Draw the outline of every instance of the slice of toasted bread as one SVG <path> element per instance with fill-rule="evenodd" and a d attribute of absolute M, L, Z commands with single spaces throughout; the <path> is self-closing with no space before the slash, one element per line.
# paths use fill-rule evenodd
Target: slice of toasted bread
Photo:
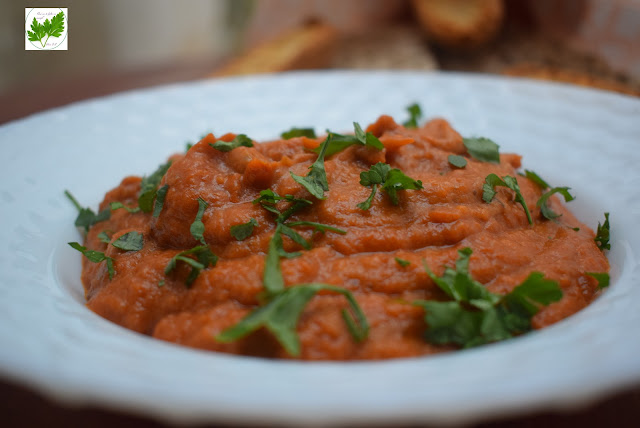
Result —
<path fill-rule="evenodd" d="M 286 71 L 286 70 L 322 68 L 328 66 L 332 59 L 332 52 L 338 37 L 336 29 L 324 24 L 310 24 L 303 27 L 288 31 L 275 39 L 261 44 L 233 60 L 212 75 L 215 76 L 223 76 Z"/>
<path fill-rule="evenodd" d="M 417 20 L 430 39 L 441 46 L 459 49 L 472 49 L 488 42 L 498 33 L 501 28 L 504 17 L 504 7 L 503 0 L 413 0 L 412 2 Z"/>

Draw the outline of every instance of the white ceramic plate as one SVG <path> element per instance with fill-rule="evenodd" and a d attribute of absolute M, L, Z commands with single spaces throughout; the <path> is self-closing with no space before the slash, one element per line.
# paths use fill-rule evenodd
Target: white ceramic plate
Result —
<path fill-rule="evenodd" d="M 428 422 L 459 423 L 524 411 L 563 408 L 584 403 L 640 381 L 640 170 L 640 99 L 566 86 L 485 76 L 386 72 L 323 72 L 205 81 L 126 93 L 80 103 L 36 115 L 0 127 L 1 178 L 0 279 L 0 373 L 70 404 L 91 404 L 135 412 L 171 422 L 218 422 L 316 424 Z M 464 135 L 485 135 L 499 142 L 502 151 L 522 153 L 524 165 L 554 183 L 571 186 L 578 198 L 570 204 L 580 219 L 595 228 L 606 210 L 612 213 L 612 286 L 594 304 L 574 316 L 547 329 L 511 341 L 447 355 L 381 362 L 309 363 L 255 359 L 197 351 L 157 341 L 120 328 L 85 309 L 80 279 L 80 255 L 65 244 L 81 238 L 73 226 L 75 210 L 62 194 L 69 188 L 83 204 L 96 207 L 104 194 L 125 176 L 149 173 L 171 153 L 182 151 L 187 140 L 195 141 L 204 131 L 245 133 L 256 139 L 270 139 L 294 125 L 349 131 L 353 121 L 368 123 L 385 113 L 406 119 L 405 106 L 419 101 L 427 117 L 444 116 Z"/>

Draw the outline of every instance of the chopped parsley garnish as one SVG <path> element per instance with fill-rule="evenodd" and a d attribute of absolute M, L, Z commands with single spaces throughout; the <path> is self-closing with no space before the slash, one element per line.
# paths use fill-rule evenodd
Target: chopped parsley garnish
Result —
<path fill-rule="evenodd" d="M 152 173 L 149 177 L 144 177 L 141 182 L 141 188 L 138 199 L 138 205 L 143 212 L 148 213 L 152 211 L 154 199 L 156 198 L 157 188 L 161 181 L 171 165 L 171 161 L 168 162 L 159 166 L 157 170 Z"/>
<path fill-rule="evenodd" d="M 454 156 L 453 154 L 448 156 L 448 162 L 453 166 L 457 168 L 462 168 L 466 167 L 467 163 L 467 161 L 463 156 L 455 155 Z"/>
<path fill-rule="evenodd" d="M 396 257 L 394 258 L 396 262 L 396 263 L 402 267 L 406 267 L 410 265 L 411 263 L 410 261 Z"/>
<path fill-rule="evenodd" d="M 364 171 L 360 173 L 360 184 L 367 187 L 371 187 L 371 192 L 368 198 L 363 202 L 357 204 L 357 207 L 363 210 L 368 210 L 370 207 L 379 185 L 388 194 L 393 204 L 398 205 L 399 203 L 397 191 L 402 190 L 418 190 L 423 188 L 421 180 L 415 180 L 407 176 L 398 169 L 393 169 L 386 163 L 379 162 L 371 167 L 368 171 Z"/>
<path fill-rule="evenodd" d="M 117 201 L 115 202 L 111 202 L 110 205 L 110 209 L 113 211 L 120 209 L 124 209 L 129 213 L 136 213 L 141 211 L 140 207 L 130 207 L 126 206 L 121 202 Z"/>
<path fill-rule="evenodd" d="M 609 241 L 610 239 L 610 234 L 609 213 L 604 213 L 605 221 L 602 225 L 598 221 L 596 236 L 594 239 L 599 249 L 603 251 L 605 250 L 610 250 L 611 245 Z"/>
<path fill-rule="evenodd" d="M 555 193 L 560 193 L 564 198 L 565 202 L 569 202 L 575 199 L 574 196 L 569 193 L 569 187 L 554 187 L 542 195 L 537 202 L 536 206 L 540 208 L 542 215 L 549 220 L 553 220 L 562 215 L 556 213 L 548 206 L 547 202 L 550 197 Z"/>
<path fill-rule="evenodd" d="M 289 139 L 297 137 L 302 137 L 302 136 L 313 139 L 317 138 L 315 132 L 313 128 L 298 128 L 294 127 L 289 130 L 281 133 L 281 139 Z"/>
<path fill-rule="evenodd" d="M 385 148 L 378 138 L 370 132 L 364 132 L 360 125 L 356 122 L 354 122 L 354 135 L 344 135 L 328 131 L 328 137 L 329 141 L 325 156 L 329 156 L 339 152 L 353 145 L 360 145 L 372 147 L 381 150 Z M 318 147 L 312 151 L 319 153 L 322 147 Z"/>
<path fill-rule="evenodd" d="M 496 194 L 495 187 L 500 186 L 507 187 L 515 192 L 515 201 L 521 204 L 526 214 L 529 224 L 533 224 L 532 218 L 524 197 L 522 195 L 516 178 L 507 175 L 501 178 L 495 174 L 491 173 L 486 178 L 483 187 L 483 200 L 487 203 L 491 202 Z"/>
<path fill-rule="evenodd" d="M 248 137 L 244 134 L 239 134 L 230 142 L 226 142 L 222 140 L 219 140 L 214 143 L 209 143 L 209 145 L 218 150 L 224 152 L 228 152 L 232 150 L 241 146 L 248 147 L 253 147 L 252 139 Z"/>
<path fill-rule="evenodd" d="M 471 157 L 481 161 L 499 164 L 500 163 L 499 150 L 499 145 L 487 138 L 481 137 L 474 137 L 470 138 L 463 138 L 463 143 Z"/>
<path fill-rule="evenodd" d="M 113 258 L 107 256 L 102 252 L 97 251 L 93 250 L 89 250 L 85 247 L 76 242 L 69 242 L 68 245 L 80 252 L 89 260 L 94 263 L 99 263 L 103 261 L 106 261 L 109 279 L 113 279 L 115 272 L 113 264 Z"/>
<path fill-rule="evenodd" d="M 472 251 L 469 247 L 458 251 L 459 255 L 454 268 L 446 267 L 443 276 L 436 277 L 425 264 L 428 275 L 453 301 L 416 301 L 415 304 L 425 309 L 425 320 L 428 326 L 425 336 L 426 341 L 436 344 L 455 344 L 466 348 L 506 339 L 531 330 L 531 319 L 539 310 L 542 305 L 547 305 L 562 298 L 562 292 L 556 281 L 545 279 L 543 273 L 533 272 L 507 295 L 502 296 L 489 292 L 483 285 L 472 278 L 468 270 L 469 261 Z"/>
<path fill-rule="evenodd" d="M 543 190 L 552 187 L 536 173 L 532 171 L 528 170 L 525 169 L 525 173 L 524 176 L 529 179 L 533 181 L 535 183 Z"/>
<path fill-rule="evenodd" d="M 132 231 L 126 233 L 122 235 L 111 244 L 115 247 L 122 250 L 129 251 L 138 251 L 142 249 L 144 244 L 143 235 L 136 231 Z"/>
<path fill-rule="evenodd" d="M 97 236 L 100 241 L 106 244 L 109 244 L 111 240 L 111 238 L 108 234 L 106 230 L 100 232 Z"/>
<path fill-rule="evenodd" d="M 252 235 L 254 228 L 259 225 L 255 218 L 250 218 L 249 222 L 237 225 L 231 226 L 230 231 L 231 235 L 238 241 L 242 241 L 246 239 Z"/>
<path fill-rule="evenodd" d="M 208 203 L 199 197 L 198 200 L 199 208 L 195 219 L 191 225 L 190 228 L 191 235 L 203 245 L 206 245 L 203 234 L 204 234 L 205 228 L 202 219 L 204 212 L 208 205 Z"/>
<path fill-rule="evenodd" d="M 64 192 L 68 199 L 71 201 L 78 211 L 78 215 L 75 220 L 74 226 L 83 228 L 87 232 L 89 231 L 90 227 L 99 222 L 105 221 L 110 219 L 111 210 L 107 208 L 97 214 L 89 208 L 82 207 L 73 195 L 66 189 Z"/>
<path fill-rule="evenodd" d="M 157 190 L 157 195 L 154 204 L 152 216 L 155 218 L 159 217 L 160 214 L 164 205 L 164 203 L 169 187 L 168 183 L 163 186 Z"/>
<path fill-rule="evenodd" d="M 532 181 L 543 190 L 550 189 L 540 197 L 536 204 L 537 207 L 540 208 L 541 213 L 546 219 L 553 220 L 562 215 L 554 212 L 547 204 L 548 199 L 555 193 L 560 193 L 564 198 L 565 202 L 569 202 L 575 199 L 575 197 L 569 193 L 570 187 L 556 187 L 550 188 L 551 186 L 535 172 L 526 169 L 524 176 Z"/>
<path fill-rule="evenodd" d="M 418 122 L 422 117 L 422 111 L 420 105 L 415 103 L 407 107 L 407 110 L 410 115 L 409 119 L 403 123 L 403 126 L 407 128 L 418 128 Z"/>
<path fill-rule="evenodd" d="M 302 198 L 296 198 L 292 195 L 281 196 L 270 189 L 265 189 L 260 192 L 260 196 L 252 201 L 255 204 L 260 203 L 263 208 L 273 213 L 278 215 L 276 221 L 280 223 L 285 221 L 296 212 L 307 206 L 312 205 L 312 201 Z M 276 204 L 281 201 L 291 202 L 291 205 L 284 211 L 280 211 L 276 206 Z"/>
<path fill-rule="evenodd" d="M 307 189 L 312 195 L 318 199 L 325 199 L 324 192 L 325 191 L 329 190 L 324 163 L 325 154 L 331 137 L 327 137 L 320 147 L 320 151 L 316 160 L 310 167 L 307 175 L 303 177 L 295 174 L 290 171 L 292 178 L 298 183 Z"/>
<path fill-rule="evenodd" d="M 600 273 L 594 272 L 585 272 L 585 274 L 591 276 L 597 280 L 598 282 L 598 288 L 600 289 L 607 288 L 610 284 L 610 277 L 609 273 L 605 272 Z"/>
<path fill-rule="evenodd" d="M 325 290 L 341 294 L 346 298 L 351 310 L 343 310 L 342 315 L 349 331 L 355 341 L 360 342 L 368 336 L 369 327 L 366 317 L 350 291 L 333 285 L 318 283 L 300 284 L 285 288 L 280 265 L 280 258 L 277 240 L 278 235 L 277 230 L 270 242 L 268 251 L 265 261 L 263 280 L 265 291 L 266 304 L 255 309 L 235 325 L 226 329 L 214 338 L 219 342 L 226 343 L 236 341 L 261 328 L 265 328 L 271 332 L 285 350 L 292 356 L 300 356 L 301 346 L 296 329 L 298 321 L 305 307 L 312 297 L 321 290 Z M 279 223 L 277 227 L 283 227 Z"/>
<path fill-rule="evenodd" d="M 190 265 L 191 270 L 186 280 L 187 287 L 189 287 L 197 277 L 201 271 L 209 266 L 215 266 L 219 258 L 205 245 L 201 245 L 181 252 L 175 255 L 166 266 L 164 271 L 165 275 L 169 274 L 176 268 L 178 260 Z M 188 256 L 192 255 L 196 257 L 196 260 Z"/>

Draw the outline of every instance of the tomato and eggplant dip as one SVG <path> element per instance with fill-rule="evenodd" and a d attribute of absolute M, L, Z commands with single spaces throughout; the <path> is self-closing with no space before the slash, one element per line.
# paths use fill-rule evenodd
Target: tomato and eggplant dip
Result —
<path fill-rule="evenodd" d="M 574 199 L 568 187 L 553 187 L 533 171 L 519 172 L 521 156 L 499 153 L 498 144 L 487 138 L 464 138 L 443 119 L 434 119 L 417 127 L 418 106 L 411 106 L 411 119 L 402 125 L 385 115 L 364 129 L 354 122 L 354 134 L 329 133 L 317 138 L 312 129 L 296 128 L 282 134 L 282 139 L 257 144 L 244 134 L 208 135 L 146 177 L 128 177 L 106 195 L 98 213 L 83 207 L 67 192 L 79 211 L 76 225 L 86 230 L 85 242 L 69 244 L 84 254 L 82 276 L 88 307 L 101 316 L 131 330 L 182 345 L 214 351 L 264 357 L 315 360 L 382 359 L 426 355 L 500 341 L 555 323 L 587 306 L 609 282 L 609 264 L 603 252 L 610 247 L 608 213 L 596 233 L 576 219 L 563 203 Z"/>

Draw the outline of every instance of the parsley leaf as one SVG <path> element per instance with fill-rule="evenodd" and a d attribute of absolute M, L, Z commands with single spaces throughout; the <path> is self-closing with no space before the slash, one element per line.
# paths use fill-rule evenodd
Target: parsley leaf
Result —
<path fill-rule="evenodd" d="M 115 272 L 113 264 L 113 259 L 107 256 L 102 252 L 97 251 L 93 250 L 89 250 L 85 247 L 76 242 L 69 242 L 68 245 L 80 252 L 89 260 L 94 263 L 99 263 L 103 261 L 106 261 L 109 279 L 113 279 Z"/>
<path fill-rule="evenodd" d="M 230 231 L 231 235 L 238 241 L 242 241 L 246 239 L 252 235 L 254 228 L 259 225 L 255 218 L 251 218 L 247 223 L 231 226 Z"/>
<path fill-rule="evenodd" d="M 292 195 L 281 196 L 270 189 L 265 189 L 260 192 L 260 196 L 252 201 L 255 204 L 260 203 L 263 208 L 277 215 L 276 223 L 277 222 L 281 223 L 285 221 L 296 212 L 303 208 L 312 204 L 312 201 L 302 198 L 296 198 Z M 280 201 L 290 202 L 291 204 L 285 211 L 281 212 L 275 205 Z"/>
<path fill-rule="evenodd" d="M 467 149 L 469 155 L 478 160 L 488 162 L 499 164 L 500 163 L 499 150 L 499 145 L 487 138 L 481 137 L 474 137 L 472 138 L 463 138 L 463 143 Z"/>
<path fill-rule="evenodd" d="M 525 169 L 525 177 L 531 180 L 535 183 L 543 190 L 544 190 L 551 187 L 546 181 L 542 179 L 539 175 L 532 171 L 528 170 Z"/>
<path fill-rule="evenodd" d="M 610 234 L 609 213 L 604 213 L 605 221 L 602 225 L 598 223 L 596 235 L 594 239 L 599 249 L 603 251 L 605 250 L 610 250 L 611 245 L 609 241 L 610 239 Z"/>
<path fill-rule="evenodd" d="M 597 280 L 598 282 L 598 288 L 600 289 L 607 288 L 610 284 L 610 277 L 609 273 L 605 272 L 601 273 L 593 272 L 585 272 L 585 274 L 591 276 Z"/>
<path fill-rule="evenodd" d="M 551 220 L 555 219 L 561 215 L 556 213 L 548 206 L 547 202 L 550 197 L 555 193 L 560 193 L 564 198 L 565 202 L 569 202 L 576 198 L 568 192 L 570 188 L 566 187 L 554 187 L 542 195 L 537 202 L 536 206 L 540 208 L 542 215 L 546 218 Z"/>
<path fill-rule="evenodd" d="M 97 236 L 100 241 L 106 244 L 109 244 L 111 240 L 106 230 L 102 231 L 97 235 Z"/>
<path fill-rule="evenodd" d="M 148 213 L 152 211 L 154 199 L 156 198 L 157 188 L 161 180 L 168 170 L 171 165 L 171 161 L 168 162 L 159 166 L 157 170 L 153 172 L 150 176 L 143 178 L 141 182 L 141 188 L 138 199 L 138 205 L 143 212 Z"/>
<path fill-rule="evenodd" d="M 407 176 L 398 169 L 392 169 L 387 175 L 385 182 L 382 186 L 382 190 L 386 191 L 394 205 L 398 205 L 399 201 L 397 197 L 397 190 L 416 190 L 423 189 L 422 182 L 419 180 L 415 180 Z"/>
<path fill-rule="evenodd" d="M 143 235 L 136 231 L 132 231 L 122 235 L 111 244 L 115 247 L 122 250 L 129 251 L 138 251 L 142 249 L 144 244 Z"/>
<path fill-rule="evenodd" d="M 407 176 L 398 169 L 393 169 L 386 163 L 379 162 L 371 167 L 368 171 L 364 171 L 360 173 L 360 184 L 364 186 L 373 188 L 370 195 L 364 202 L 357 204 L 357 207 L 363 210 L 369 209 L 379 185 L 388 194 L 393 204 L 398 206 L 399 202 L 397 195 L 397 191 L 402 190 L 418 190 L 423 188 L 421 180 L 415 180 Z"/>
<path fill-rule="evenodd" d="M 269 330 L 288 353 L 292 356 L 300 356 L 301 348 L 296 328 L 299 319 L 306 305 L 317 292 L 325 290 L 341 294 L 346 298 L 355 317 L 347 310 L 342 311 L 343 318 L 353 338 L 358 342 L 367 338 L 369 327 L 365 316 L 351 292 L 345 289 L 327 284 L 317 283 L 295 285 L 285 289 L 273 297 L 266 305 L 259 307 L 250 313 L 237 324 L 225 330 L 216 336 L 216 340 L 223 343 L 234 342 L 263 327 Z"/>
<path fill-rule="evenodd" d="M 28 31 L 28 37 L 30 41 L 35 41 L 40 42 L 43 48 L 45 47 L 50 37 L 59 38 L 64 30 L 64 12 L 61 11 L 50 20 L 48 18 L 41 24 L 39 24 L 34 16 L 31 26 L 32 31 Z M 42 40 L 46 35 L 47 38 L 43 43 Z"/>
<path fill-rule="evenodd" d="M 570 187 L 556 187 L 549 189 L 551 185 L 534 172 L 529 170 L 525 170 L 525 177 L 531 180 L 543 190 L 550 189 L 540 197 L 536 204 L 536 206 L 540 208 L 542 216 L 550 220 L 554 220 L 561 215 L 556 213 L 547 204 L 548 199 L 555 193 L 560 193 L 564 198 L 565 202 L 569 202 L 575 199 L 575 197 L 569 193 Z"/>
<path fill-rule="evenodd" d="M 426 341 L 436 344 L 445 344 L 452 343 L 466 348 L 506 339 L 531 330 L 531 318 L 538 312 L 541 305 L 547 305 L 562 298 L 562 293 L 556 281 L 545 279 L 541 272 L 533 272 L 524 281 L 505 296 L 496 295 L 486 290 L 484 286 L 473 279 L 468 272 L 469 259 L 472 252 L 469 247 L 458 251 L 459 255 L 455 268 L 446 267 L 443 276 L 437 277 L 425 266 L 428 274 L 434 281 L 453 301 L 416 301 L 415 304 L 425 309 L 425 320 L 428 326 L 425 336 Z"/>
<path fill-rule="evenodd" d="M 140 207 L 130 207 L 126 206 L 121 202 L 117 201 L 115 202 L 111 202 L 110 205 L 110 209 L 113 211 L 120 209 L 125 209 L 127 212 L 132 213 L 136 213 L 141 211 Z"/>
<path fill-rule="evenodd" d="M 302 136 L 313 139 L 317 138 L 315 132 L 313 128 L 298 128 L 294 127 L 289 130 L 281 133 L 281 139 L 289 139 L 297 137 L 302 137 Z"/>
<path fill-rule="evenodd" d="M 280 261 L 280 254 L 282 250 L 282 239 L 280 233 L 281 224 L 278 224 L 274 234 L 269 242 L 268 251 L 265 260 L 263 275 L 263 283 L 267 296 L 272 296 L 284 290 L 284 280 L 281 272 Z"/>
<path fill-rule="evenodd" d="M 324 163 L 325 154 L 331 137 L 327 137 L 320 147 L 320 151 L 316 160 L 310 167 L 308 174 L 304 177 L 297 175 L 290 171 L 292 178 L 298 183 L 304 187 L 314 196 L 318 199 L 325 199 L 324 192 L 329 190 Z"/>
<path fill-rule="evenodd" d="M 199 208 L 195 219 L 191 225 L 190 228 L 191 235 L 203 245 L 206 245 L 203 234 L 204 234 L 205 228 L 202 219 L 204 212 L 208 205 L 208 203 L 199 197 L 198 200 Z"/>
<path fill-rule="evenodd" d="M 168 275 L 176 268 L 178 260 L 190 265 L 191 270 L 186 280 L 186 286 L 189 287 L 197 277 L 201 271 L 209 266 L 215 266 L 219 258 L 206 246 L 197 246 L 195 247 L 178 253 L 171 259 L 165 268 L 164 275 Z M 197 258 L 197 260 L 186 256 L 193 255 Z"/>
<path fill-rule="evenodd" d="M 152 216 L 155 218 L 158 218 L 162 210 L 169 187 L 168 183 L 164 185 L 157 190 L 155 202 L 154 203 Z"/>
<path fill-rule="evenodd" d="M 453 154 L 448 156 L 448 162 L 452 165 L 457 168 L 462 168 L 466 167 L 467 163 L 467 161 L 464 157 L 457 155 L 453 155 Z"/>
<path fill-rule="evenodd" d="M 357 145 L 369 146 L 381 150 L 385 148 L 378 138 L 374 136 L 371 132 L 364 132 L 360 125 L 356 122 L 354 122 L 354 135 L 344 135 L 328 131 L 328 137 L 329 141 L 325 156 L 329 156 L 343 150 L 352 145 Z M 319 153 L 322 147 L 318 147 L 312 151 Z"/>
<path fill-rule="evenodd" d="M 493 199 L 496 193 L 495 188 L 497 186 L 507 187 L 515 192 L 515 201 L 521 204 L 526 214 L 529 224 L 533 224 L 533 221 L 530 212 L 518 185 L 516 178 L 507 175 L 501 178 L 495 174 L 491 173 L 486 178 L 483 187 L 483 195 L 482 197 L 485 202 L 490 203 Z"/>
<path fill-rule="evenodd" d="M 248 137 L 244 134 L 239 134 L 230 142 L 226 142 L 222 140 L 219 140 L 214 143 L 209 143 L 209 145 L 218 150 L 224 152 L 228 152 L 232 150 L 241 146 L 249 147 L 253 147 L 252 139 Z"/>
<path fill-rule="evenodd" d="M 85 208 L 81 206 L 74 196 L 67 190 L 65 190 L 64 193 L 70 201 L 71 201 L 78 211 L 78 215 L 74 221 L 74 225 L 85 229 L 85 233 L 89 231 L 90 227 L 99 222 L 105 221 L 109 219 L 111 213 L 110 209 L 106 209 L 101 211 L 97 214 L 89 208 Z"/>
<path fill-rule="evenodd" d="M 407 128 L 418 128 L 418 122 L 422 117 L 422 111 L 420 106 L 416 103 L 415 103 L 407 107 L 407 111 L 410 113 L 410 117 L 407 121 L 403 123 L 403 126 Z"/>
<path fill-rule="evenodd" d="M 398 264 L 402 267 L 406 267 L 410 265 L 411 263 L 410 261 L 406 260 L 396 257 L 394 258 L 397 263 Z"/>

